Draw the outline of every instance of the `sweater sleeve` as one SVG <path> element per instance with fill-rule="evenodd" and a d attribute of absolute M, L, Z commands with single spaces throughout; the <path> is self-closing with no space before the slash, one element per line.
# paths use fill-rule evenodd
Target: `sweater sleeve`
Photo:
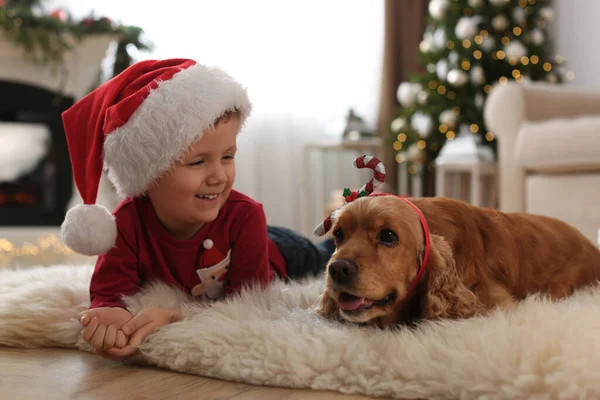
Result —
<path fill-rule="evenodd" d="M 273 277 L 273 272 L 270 267 L 269 261 L 267 228 L 266 217 L 262 205 L 255 205 L 243 217 L 238 220 L 234 235 L 231 253 L 230 269 L 228 275 L 228 286 L 225 288 L 227 293 L 237 292 L 247 285 L 254 284 L 261 284 L 265 285 L 269 283 Z"/>
<path fill-rule="evenodd" d="M 122 297 L 132 295 L 138 291 L 140 280 L 138 265 L 134 227 L 136 226 L 135 215 L 135 210 L 132 206 L 127 209 L 122 209 L 115 214 L 118 232 L 115 246 L 105 254 L 98 257 L 90 284 L 90 292 L 91 308 L 106 307 L 125 307 L 122 301 Z"/>

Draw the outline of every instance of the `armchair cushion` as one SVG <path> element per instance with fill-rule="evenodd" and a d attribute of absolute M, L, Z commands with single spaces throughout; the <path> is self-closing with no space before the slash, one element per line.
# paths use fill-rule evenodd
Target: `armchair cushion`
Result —
<path fill-rule="evenodd" d="M 558 172 L 594 170 L 600 170 L 600 116 L 587 115 L 578 117 L 551 119 L 537 122 L 525 121 L 521 124 L 515 143 L 515 161 L 523 170 L 536 171 L 554 171 Z"/>

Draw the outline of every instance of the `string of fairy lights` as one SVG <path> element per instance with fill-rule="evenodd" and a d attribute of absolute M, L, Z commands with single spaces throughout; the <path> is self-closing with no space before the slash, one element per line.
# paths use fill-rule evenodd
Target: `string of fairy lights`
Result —
<path fill-rule="evenodd" d="M 34 265 L 46 265 L 54 263 L 65 262 L 71 256 L 75 254 L 72 250 L 62 243 L 61 239 L 56 235 L 51 234 L 41 236 L 34 242 L 25 242 L 19 245 L 12 242 L 5 238 L 0 238 L 0 267 L 17 266 L 21 264 Z"/>

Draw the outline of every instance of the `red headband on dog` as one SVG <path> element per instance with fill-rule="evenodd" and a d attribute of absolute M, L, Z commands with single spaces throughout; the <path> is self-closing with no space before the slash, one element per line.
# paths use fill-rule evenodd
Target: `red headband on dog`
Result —
<path fill-rule="evenodd" d="M 430 252 L 430 234 L 426 220 L 419 208 L 406 198 L 397 195 L 385 193 L 372 193 L 369 197 L 376 196 L 389 196 L 396 197 L 402 200 L 415 210 L 420 220 L 423 230 L 424 234 L 425 246 L 423 258 L 420 268 L 417 274 L 407 292 L 406 297 L 415 289 L 420 279 L 424 272 L 429 258 Z"/>
<path fill-rule="evenodd" d="M 322 236 L 330 230 L 337 211 L 349 203 L 361 197 L 382 196 L 391 196 L 396 197 L 402 200 L 415 210 L 420 220 L 424 233 L 425 247 L 423 259 L 421 266 L 407 293 L 407 297 L 416 287 L 425 270 L 430 254 L 430 233 L 425 218 L 419 209 L 410 201 L 402 196 L 386 193 L 373 193 L 374 189 L 384 183 L 386 175 L 384 165 L 378 158 L 364 155 L 355 159 L 354 164 L 355 168 L 369 168 L 373 170 L 374 175 L 358 192 L 350 191 L 347 187 L 344 191 L 345 202 L 328 216 L 320 225 L 315 228 L 314 233 L 317 236 Z"/>

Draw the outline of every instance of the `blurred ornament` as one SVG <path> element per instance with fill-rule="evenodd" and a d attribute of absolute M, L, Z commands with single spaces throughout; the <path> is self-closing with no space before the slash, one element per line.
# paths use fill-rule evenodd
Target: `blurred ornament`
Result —
<path fill-rule="evenodd" d="M 88 18 L 84 18 L 81 22 L 81 25 L 88 27 L 92 26 L 94 23 L 94 19 L 92 18 L 86 17 Z"/>
<path fill-rule="evenodd" d="M 457 122 L 458 118 L 458 114 L 452 109 L 449 109 L 442 111 L 439 116 L 439 122 L 446 125 L 450 128 L 452 128 L 456 127 Z"/>
<path fill-rule="evenodd" d="M 539 14 L 542 19 L 547 22 L 551 21 L 554 17 L 554 11 L 552 8 L 548 7 L 545 7 L 540 10 Z"/>
<path fill-rule="evenodd" d="M 539 29 L 538 30 L 537 28 L 532 30 L 529 34 L 529 39 L 533 44 L 537 46 L 541 46 L 544 43 L 545 39 L 544 33 Z"/>
<path fill-rule="evenodd" d="M 448 55 L 448 65 L 453 67 L 456 66 L 459 60 L 459 56 L 457 52 L 455 51 L 451 51 Z"/>
<path fill-rule="evenodd" d="M 469 78 L 467 74 L 467 73 L 462 70 L 457 69 L 453 69 L 448 72 L 447 79 L 450 84 L 456 87 L 462 87 L 468 82 Z"/>
<path fill-rule="evenodd" d="M 482 109 L 484 105 L 485 99 L 484 95 L 482 93 L 478 93 L 475 95 L 474 102 L 476 107 L 481 110 Z"/>
<path fill-rule="evenodd" d="M 394 119 L 391 124 L 390 126 L 393 132 L 395 133 L 399 132 L 399 131 L 407 128 L 407 121 L 406 119 L 402 117 L 397 117 L 399 118 Z"/>
<path fill-rule="evenodd" d="M 528 54 L 527 48 L 519 41 L 513 39 L 508 45 L 504 47 L 505 55 L 510 59 L 520 59 Z"/>
<path fill-rule="evenodd" d="M 436 50 L 440 50 L 445 48 L 446 44 L 446 35 L 445 31 L 443 27 L 438 27 L 433 34 L 433 49 Z"/>
<path fill-rule="evenodd" d="M 477 85 L 481 85 L 486 82 L 484 81 L 486 80 L 484 71 L 482 67 L 478 65 L 471 67 L 470 73 L 470 77 L 473 84 Z"/>
<path fill-rule="evenodd" d="M 429 97 L 429 93 L 427 91 L 421 90 L 417 95 L 417 101 L 420 105 L 424 105 L 426 104 Z"/>
<path fill-rule="evenodd" d="M 407 151 L 406 158 L 411 162 L 415 164 L 423 164 L 425 161 L 425 155 L 423 150 L 419 149 L 419 148 L 416 143 L 415 143 L 411 145 Z"/>
<path fill-rule="evenodd" d="M 508 27 L 509 26 L 509 22 L 506 16 L 502 14 L 500 14 L 493 18 L 491 24 L 492 22 L 492 26 L 496 31 L 501 32 L 505 31 Z"/>
<path fill-rule="evenodd" d="M 558 82 L 558 78 L 555 73 L 552 72 L 546 75 L 546 80 L 551 83 L 555 83 Z"/>
<path fill-rule="evenodd" d="M 489 2 L 493 5 L 498 7 L 506 4 L 508 2 L 505 0 L 489 0 Z"/>
<path fill-rule="evenodd" d="M 399 86 L 397 90 L 397 98 L 401 105 L 405 107 L 410 107 L 414 105 L 417 95 L 422 89 L 421 85 L 417 83 L 407 82 L 402 82 Z"/>
<path fill-rule="evenodd" d="M 422 138 L 427 138 L 430 134 L 433 128 L 433 121 L 430 115 L 426 114 L 421 111 L 416 111 L 413 115 L 411 119 L 411 127 L 416 131 L 417 131 Z"/>
<path fill-rule="evenodd" d="M 481 7 L 484 3 L 484 0 L 468 0 L 468 4 L 470 7 L 477 8 Z"/>
<path fill-rule="evenodd" d="M 56 9 L 50 13 L 50 16 L 64 23 L 66 23 L 68 20 L 68 13 L 63 9 Z"/>
<path fill-rule="evenodd" d="M 524 24 L 526 20 L 526 13 L 524 9 L 520 7 L 518 7 L 513 10 L 513 18 L 515 22 L 519 25 Z"/>
<path fill-rule="evenodd" d="M 476 19 L 468 16 L 462 16 L 458 21 L 455 27 L 455 33 L 457 37 L 462 40 L 467 39 L 472 39 L 478 32 L 477 23 Z"/>
<path fill-rule="evenodd" d="M 439 80 L 444 81 L 447 79 L 448 69 L 448 64 L 447 60 L 443 59 L 442 59 L 437 62 L 436 67 L 436 73 L 438 77 Z"/>
<path fill-rule="evenodd" d="M 490 52 L 495 48 L 496 44 L 495 40 L 493 37 L 489 36 L 485 38 L 484 38 L 480 46 L 485 52 Z"/>
<path fill-rule="evenodd" d="M 429 63 L 426 68 L 429 73 L 435 73 L 436 71 L 436 65 L 432 63 Z"/>
<path fill-rule="evenodd" d="M 432 17 L 437 20 L 441 20 L 445 17 L 450 6 L 450 0 L 431 0 L 429 3 L 429 12 Z"/>
<path fill-rule="evenodd" d="M 425 32 L 422 41 L 420 42 L 419 49 L 422 53 L 427 53 L 432 49 L 433 45 L 433 34 L 430 32 Z"/>

